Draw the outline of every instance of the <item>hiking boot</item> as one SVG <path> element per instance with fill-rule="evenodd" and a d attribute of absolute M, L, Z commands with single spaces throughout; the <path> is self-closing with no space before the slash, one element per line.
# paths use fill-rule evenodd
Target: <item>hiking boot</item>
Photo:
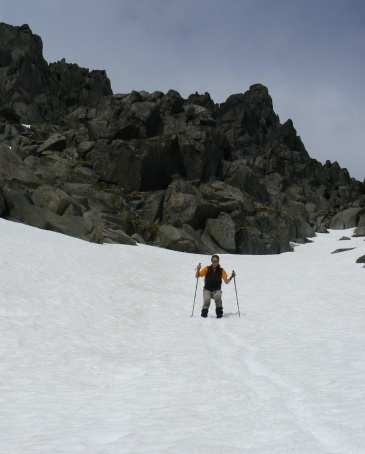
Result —
<path fill-rule="evenodd" d="M 217 318 L 222 318 L 223 316 L 223 309 L 222 307 L 218 307 L 216 310 L 216 314 Z"/>
<path fill-rule="evenodd" d="M 208 314 L 208 309 L 202 309 L 201 313 L 201 317 L 202 317 L 206 318 Z"/>

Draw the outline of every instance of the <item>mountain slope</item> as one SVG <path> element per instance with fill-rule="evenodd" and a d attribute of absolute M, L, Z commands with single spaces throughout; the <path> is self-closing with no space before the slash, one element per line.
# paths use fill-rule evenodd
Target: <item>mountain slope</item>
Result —
<path fill-rule="evenodd" d="M 244 255 L 222 255 L 221 261 L 226 270 L 236 269 L 242 318 L 237 318 L 233 285 L 224 286 L 223 298 L 226 317 L 218 321 L 211 310 L 209 319 L 199 318 L 202 282 L 199 287 L 195 318 L 190 317 L 195 282 L 194 268 L 198 261 L 206 262 L 206 257 L 148 246 L 100 245 L 6 221 L 0 220 L 2 294 L 0 306 L 0 402 L 0 453 L 35 454 L 204 453 L 296 454 L 363 453 L 365 448 L 365 355 L 365 302 L 364 270 L 354 260 L 365 253 L 363 238 L 337 241 L 342 234 L 352 234 L 349 230 L 318 234 L 313 243 L 295 246 L 295 253 L 266 256 Z M 356 247 L 350 251 L 334 254 L 329 253 L 340 247 Z"/>
<path fill-rule="evenodd" d="M 208 93 L 195 93 L 184 99 L 176 90 L 113 94 L 105 71 L 90 71 L 64 60 L 48 64 L 43 57 L 41 37 L 33 34 L 28 24 L 17 28 L 0 22 L 0 217 L 100 243 L 146 243 L 180 251 L 202 253 L 226 252 L 233 253 L 275 254 L 290 251 L 290 241 L 303 242 L 317 232 L 326 232 L 327 228 L 359 227 L 360 233 L 365 234 L 365 183 L 356 180 L 336 162 L 321 163 L 310 157 L 290 118 L 282 123 L 275 112 L 268 88 L 259 83 L 252 84 L 244 93 L 231 94 L 222 104 L 215 103 Z"/>

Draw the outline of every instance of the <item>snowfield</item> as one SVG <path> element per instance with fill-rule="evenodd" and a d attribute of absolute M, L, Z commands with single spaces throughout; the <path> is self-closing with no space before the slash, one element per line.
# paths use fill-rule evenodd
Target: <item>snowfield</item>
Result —
<path fill-rule="evenodd" d="M 317 234 L 313 243 L 295 246 L 295 251 L 276 255 L 221 255 L 221 263 L 227 271 L 236 270 L 241 317 L 237 317 L 233 282 L 223 286 L 224 319 L 216 319 L 213 305 L 207 320 L 200 317 L 203 281 L 199 282 L 195 317 L 190 317 L 195 286 L 194 270 L 197 262 L 208 263 L 209 256 L 174 252 L 148 246 L 98 245 L 0 219 L 1 260 L 0 343 L 0 454 L 7 454 L 196 454 L 365 454 L 365 269 L 354 261 L 365 252 L 364 238 L 337 241 L 343 235 L 351 235 L 352 230 L 331 230 L 329 234 Z M 329 252 L 341 247 L 356 247 L 350 251 L 334 254 Z"/>

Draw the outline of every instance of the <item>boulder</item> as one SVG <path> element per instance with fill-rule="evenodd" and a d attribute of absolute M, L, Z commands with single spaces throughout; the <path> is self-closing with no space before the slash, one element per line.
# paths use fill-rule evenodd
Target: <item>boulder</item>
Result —
<path fill-rule="evenodd" d="M 42 208 L 47 208 L 51 211 L 57 214 L 62 215 L 66 210 L 69 205 L 73 202 L 71 197 L 63 191 L 61 189 L 53 187 L 49 185 L 41 185 L 34 191 L 31 197 L 34 204 L 35 205 Z"/>
<path fill-rule="evenodd" d="M 217 244 L 209 234 L 206 229 L 205 229 L 202 234 L 200 239 L 202 246 L 202 251 L 200 252 L 203 252 L 207 254 L 216 254 L 227 253 L 227 251 L 225 250 Z"/>
<path fill-rule="evenodd" d="M 89 187 L 86 193 L 81 193 L 79 199 L 80 197 L 80 203 L 86 206 L 92 207 L 99 211 L 115 211 L 119 212 L 124 210 L 126 207 L 126 202 L 122 194 L 117 190 L 112 190 L 115 188 L 102 188 L 97 184 L 92 185 L 88 185 Z M 65 187 L 71 192 L 73 192 L 69 184 Z"/>
<path fill-rule="evenodd" d="M 157 106 L 154 102 L 143 101 L 141 102 L 137 102 L 132 105 L 129 111 L 129 114 L 135 121 L 136 119 L 140 121 L 139 129 L 142 129 L 143 124 L 143 131 L 140 135 L 140 137 L 152 137 L 157 135 L 162 132 L 162 121 L 160 116 L 160 112 Z"/>
<path fill-rule="evenodd" d="M 8 146 L 0 144 L 0 183 L 6 181 L 17 180 L 27 184 L 36 184 L 40 181 L 33 173 L 30 168 L 26 165 L 24 163 L 18 155 L 11 150 Z"/>
<path fill-rule="evenodd" d="M 194 225 L 196 217 L 196 213 L 198 205 L 198 196 L 197 191 L 192 184 L 183 180 L 179 179 L 172 182 L 166 190 L 163 205 L 163 223 L 170 224 L 180 227 L 184 224 Z"/>
<path fill-rule="evenodd" d="M 365 211 L 359 214 L 358 223 L 358 227 L 365 227 Z"/>
<path fill-rule="evenodd" d="M 135 233 L 131 235 L 131 238 L 137 242 L 135 243 L 146 244 L 146 242 L 143 237 L 139 234 L 137 233 Z"/>
<path fill-rule="evenodd" d="M 284 207 L 283 206 L 282 212 L 286 214 L 290 223 L 292 224 L 293 229 L 295 229 L 295 237 L 291 238 L 296 240 L 315 236 L 315 226 L 309 225 L 309 215 L 306 208 L 306 205 L 301 202 L 291 200 L 287 200 Z"/>
<path fill-rule="evenodd" d="M 276 254 L 291 251 L 290 241 L 295 237 L 295 228 L 286 217 L 271 209 L 262 209 L 255 214 L 257 215 L 247 217 L 244 222 L 237 226 L 236 238 L 237 252 L 244 254 Z"/>
<path fill-rule="evenodd" d="M 7 215 L 16 208 L 20 212 L 24 209 L 28 209 L 28 205 L 32 205 L 29 188 L 28 188 L 21 183 L 15 180 L 6 183 L 3 187 L 2 191 L 5 202 L 6 209 Z"/>
<path fill-rule="evenodd" d="M 6 217 L 12 220 L 22 222 L 28 225 L 44 229 L 55 231 L 87 240 L 92 241 L 96 240 L 94 229 L 95 225 L 81 216 L 69 215 L 64 212 L 62 216 L 56 213 L 57 209 L 57 205 L 52 205 L 53 197 L 49 199 L 40 197 L 41 202 L 46 201 L 49 203 L 39 203 L 43 206 L 37 206 L 33 204 L 32 195 L 32 190 L 23 186 L 19 182 L 13 181 L 5 184 L 3 190 L 4 198 L 7 206 Z M 49 205 L 53 210 L 49 209 Z M 100 237 L 97 241 L 100 242 Z"/>
<path fill-rule="evenodd" d="M 241 159 L 230 162 L 226 161 L 224 167 L 224 180 L 226 183 L 239 189 L 243 192 L 245 192 L 253 196 L 257 201 L 264 202 L 269 200 L 269 195 L 267 191 L 265 186 L 260 182 L 258 177 L 254 173 L 248 166 L 244 160 Z"/>
<path fill-rule="evenodd" d="M 235 226 L 234 222 L 230 216 L 226 213 L 222 213 L 215 219 L 208 219 L 206 226 L 206 231 L 215 242 L 224 250 L 232 253 L 236 252 L 235 230 Z"/>
<path fill-rule="evenodd" d="M 362 227 L 357 227 L 354 232 L 352 236 L 355 237 L 361 237 L 365 236 L 365 226 L 360 226 Z"/>
<path fill-rule="evenodd" d="M 158 234 L 156 244 L 162 247 L 179 251 L 186 252 L 197 252 L 201 249 L 193 233 L 189 228 L 189 226 L 183 226 L 182 228 L 178 228 L 168 224 L 164 224 L 159 226 L 158 230 Z"/>
<path fill-rule="evenodd" d="M 271 239 L 265 238 L 261 235 L 260 231 L 254 226 L 246 226 L 238 229 L 237 234 L 237 249 L 240 254 L 257 254 L 278 253 L 280 252 L 280 248 L 276 241 Z"/>
<path fill-rule="evenodd" d="M 22 222 L 32 226 L 61 233 L 71 236 L 89 241 L 98 242 L 102 242 L 102 238 L 97 233 L 94 226 L 90 225 L 83 217 L 70 215 L 65 215 L 61 216 L 51 211 L 47 208 L 43 208 L 33 205 L 25 200 L 24 200 L 22 204 L 17 203 L 17 205 L 11 209 L 10 209 L 8 217 L 9 219 Z"/>
<path fill-rule="evenodd" d="M 44 228 L 57 232 L 83 239 L 90 240 L 89 234 L 93 231 L 81 216 L 60 216 L 52 212 L 46 208 L 43 209 L 43 212 L 46 223 Z"/>
<path fill-rule="evenodd" d="M 39 148 L 39 153 L 42 153 L 49 150 L 60 151 L 64 150 L 66 146 L 66 137 L 60 134 L 56 133 L 57 134 L 54 134 L 45 141 Z"/>
<path fill-rule="evenodd" d="M 356 248 L 353 247 L 351 248 L 340 248 L 335 250 L 331 252 L 331 254 L 343 252 L 348 251 Z"/>
<path fill-rule="evenodd" d="M 122 229 L 113 229 L 105 227 L 103 231 L 103 238 L 105 243 L 113 243 L 131 245 L 136 245 L 137 241 L 133 238 L 125 233 Z"/>
<path fill-rule="evenodd" d="M 11 220 L 21 222 L 31 226 L 36 227 L 43 229 L 48 229 L 48 224 L 47 215 L 49 213 L 47 209 L 43 209 L 35 206 L 31 204 L 27 199 L 23 199 L 20 204 L 18 200 L 18 204 L 10 209 L 8 213 L 7 218 Z M 49 224 L 49 229 L 52 230 L 52 226 Z"/>
<path fill-rule="evenodd" d="M 243 194 L 240 190 L 222 181 L 215 181 L 210 183 L 206 183 L 199 186 L 199 190 L 203 199 L 201 205 L 210 207 L 214 211 L 219 211 L 230 212 L 242 209 L 245 203 Z"/>
<path fill-rule="evenodd" d="M 365 263 L 365 255 L 364 255 L 360 257 L 356 260 L 356 263 Z"/>
<path fill-rule="evenodd" d="M 94 146 L 95 144 L 95 142 L 91 141 L 83 141 L 78 145 L 78 149 L 77 149 L 80 156 L 84 157 Z"/>
<path fill-rule="evenodd" d="M 322 233 L 329 233 L 329 232 L 325 224 L 321 223 L 317 224 L 316 224 L 315 228 L 315 232 Z"/>
<path fill-rule="evenodd" d="M 351 207 L 337 213 L 337 214 L 332 217 L 329 227 L 332 229 L 345 229 L 357 226 L 360 215 L 365 212 L 364 208 L 356 207 Z"/>

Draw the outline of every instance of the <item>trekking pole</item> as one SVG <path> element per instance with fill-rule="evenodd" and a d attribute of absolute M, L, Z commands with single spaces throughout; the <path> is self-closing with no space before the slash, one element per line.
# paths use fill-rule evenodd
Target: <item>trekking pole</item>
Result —
<path fill-rule="evenodd" d="M 235 273 L 233 278 L 234 280 L 235 293 L 236 295 L 236 299 L 238 311 L 239 318 L 240 316 L 240 312 L 238 299 L 237 290 L 236 282 L 235 277 Z"/>
<path fill-rule="evenodd" d="M 194 314 L 195 301 L 196 295 L 196 291 L 198 287 L 198 284 L 199 276 L 196 276 L 196 282 L 194 298 L 193 306 L 193 310 L 191 312 L 191 318 Z M 201 268 L 201 263 L 198 263 L 198 266 L 196 267 L 196 271 L 199 275 L 200 266 Z"/>
<path fill-rule="evenodd" d="M 196 284 L 194 297 L 193 306 L 192 310 L 191 317 L 193 317 L 195 304 L 197 290 L 198 284 L 198 276 L 196 279 Z"/>

